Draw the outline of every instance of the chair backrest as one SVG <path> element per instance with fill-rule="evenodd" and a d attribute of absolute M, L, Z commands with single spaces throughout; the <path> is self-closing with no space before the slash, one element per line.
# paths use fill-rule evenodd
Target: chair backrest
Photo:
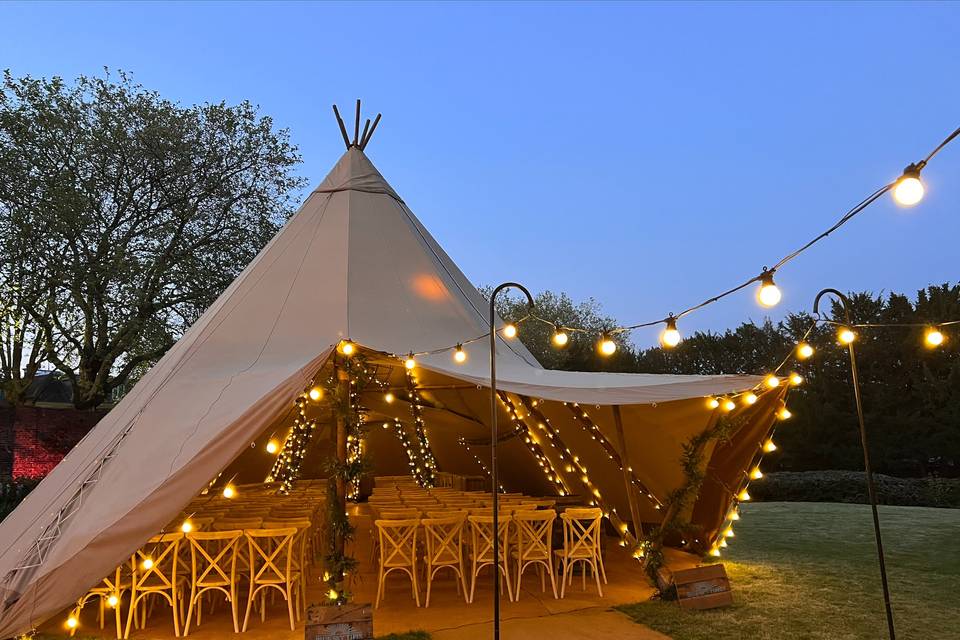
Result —
<path fill-rule="evenodd" d="M 583 509 L 578 508 L 574 509 L 567 509 L 561 516 L 564 526 L 564 543 L 567 556 L 591 556 L 599 553 L 600 547 L 600 531 L 602 512 L 599 508 L 593 508 Z"/>
<path fill-rule="evenodd" d="M 517 535 L 517 547 L 520 561 L 534 558 L 549 560 L 552 555 L 552 538 L 553 526 L 556 519 L 556 513 L 551 510 L 537 511 L 532 510 L 520 511 L 515 512 L 513 519 Z"/>
<path fill-rule="evenodd" d="M 153 590 L 163 590 L 172 589 L 177 582 L 177 573 L 179 561 L 179 545 L 184 536 L 182 532 L 164 534 L 152 537 L 143 547 L 135 552 L 131 559 L 131 570 L 133 574 L 136 591 Z"/>
<path fill-rule="evenodd" d="M 383 509 L 379 514 L 378 520 L 403 520 L 418 519 L 422 513 L 419 509 L 411 508 L 405 508 L 403 509 L 389 510 Z"/>
<path fill-rule="evenodd" d="M 472 547 L 477 562 L 494 562 L 493 549 L 494 534 L 493 523 L 493 515 L 471 515 L 467 518 L 470 523 Z M 502 561 L 506 559 L 506 551 L 509 540 L 509 531 L 512 518 L 511 514 L 500 513 L 498 517 L 498 525 L 500 541 L 499 548 L 499 554 Z"/>
<path fill-rule="evenodd" d="M 375 521 L 380 544 L 380 562 L 383 567 L 401 566 L 405 567 L 414 565 L 417 553 L 417 533 L 420 523 L 419 519 L 380 519 Z"/>
<path fill-rule="evenodd" d="M 251 580 L 256 584 L 286 582 L 290 579 L 292 565 L 297 554 L 294 548 L 294 540 L 298 532 L 298 528 L 292 527 L 271 529 L 250 529 L 243 531 L 248 544 Z"/>
<path fill-rule="evenodd" d="M 435 518 L 442 518 L 452 516 L 460 516 L 464 521 L 469 513 L 467 509 L 445 508 L 438 508 L 435 510 L 430 510 L 426 512 L 427 517 L 432 519 Z"/>
<path fill-rule="evenodd" d="M 229 585 L 234 581 L 236 570 L 236 554 L 243 532 L 239 530 L 217 532 L 213 531 L 194 531 L 186 534 L 186 538 L 190 545 L 192 582 L 200 586 L 215 584 Z"/>
<path fill-rule="evenodd" d="M 261 528 L 262 518 L 257 517 L 255 518 L 223 518 L 214 522 L 210 527 L 213 531 L 225 531 L 251 529 Z"/>
<path fill-rule="evenodd" d="M 426 541 L 427 561 L 432 565 L 447 564 L 458 564 L 462 558 L 462 535 L 466 514 L 462 513 L 446 514 L 426 518 L 421 521 Z"/>

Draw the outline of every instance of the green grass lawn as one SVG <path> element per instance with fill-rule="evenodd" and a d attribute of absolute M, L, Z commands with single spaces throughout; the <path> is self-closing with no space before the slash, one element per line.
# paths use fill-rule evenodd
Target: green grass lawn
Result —
<path fill-rule="evenodd" d="M 869 506 L 826 503 L 757 503 L 744 506 L 734 539 L 722 558 L 733 585 L 735 604 L 727 608 L 708 611 L 681 610 L 675 602 L 646 602 L 619 608 L 630 617 L 678 640 L 788 639 L 795 640 L 857 640 L 886 638 L 886 625 Z M 907 507 L 880 507 L 880 515 L 898 639 L 933 640 L 960 639 L 960 510 Z"/>

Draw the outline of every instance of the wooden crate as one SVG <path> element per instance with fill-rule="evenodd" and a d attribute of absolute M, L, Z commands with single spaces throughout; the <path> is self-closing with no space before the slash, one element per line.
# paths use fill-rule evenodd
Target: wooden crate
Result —
<path fill-rule="evenodd" d="M 707 609 L 731 605 L 733 601 L 731 587 L 723 565 L 718 563 L 668 573 L 669 587 L 667 591 L 677 599 L 681 607 L 695 609 Z"/>
<path fill-rule="evenodd" d="M 355 604 L 349 603 L 338 606 L 310 605 L 307 610 L 307 617 L 305 627 L 305 640 L 368 640 L 373 638 L 372 608 L 370 604 Z"/>

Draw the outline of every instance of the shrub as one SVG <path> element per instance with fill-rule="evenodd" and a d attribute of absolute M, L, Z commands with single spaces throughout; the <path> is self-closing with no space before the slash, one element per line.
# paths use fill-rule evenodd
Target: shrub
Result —
<path fill-rule="evenodd" d="M 766 474 L 763 479 L 750 484 L 750 493 L 753 498 L 760 501 L 869 503 L 864 472 L 848 471 L 810 471 L 806 472 L 779 472 Z M 880 474 L 873 474 L 877 490 L 878 503 L 888 505 L 960 508 L 960 479 L 948 478 L 897 478 Z"/>

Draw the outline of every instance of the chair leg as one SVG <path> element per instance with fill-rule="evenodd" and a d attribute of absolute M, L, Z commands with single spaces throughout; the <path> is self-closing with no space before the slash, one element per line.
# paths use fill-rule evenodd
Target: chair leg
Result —
<path fill-rule="evenodd" d="M 553 594 L 555 599 L 558 599 L 558 595 L 556 583 L 555 578 L 555 572 L 554 568 L 552 564 L 546 567 L 548 573 L 549 573 L 551 584 Z"/>
<path fill-rule="evenodd" d="M 417 576 L 416 563 L 414 562 L 411 573 L 413 593 L 415 598 L 416 604 L 418 608 L 421 606 L 420 603 L 418 585 Z"/>
<path fill-rule="evenodd" d="M 477 571 L 476 562 L 474 561 L 473 563 L 471 583 L 470 593 L 468 603 L 473 603 L 474 599 L 476 583 L 477 575 Z"/>
<path fill-rule="evenodd" d="M 193 614 L 194 607 L 198 599 L 194 591 L 194 587 L 192 587 L 186 616 L 184 623 L 184 636 L 188 636 Z M 197 624 L 199 627 L 200 621 L 200 613 L 202 610 L 202 600 L 198 603 L 197 618 Z"/>
<path fill-rule="evenodd" d="M 180 637 L 180 630 L 178 614 L 179 606 L 180 602 L 178 599 L 178 595 L 175 590 L 171 594 L 171 606 L 173 610 L 173 620 L 175 635 L 175 637 Z"/>
<path fill-rule="evenodd" d="M 426 566 L 426 574 L 425 578 L 427 586 L 425 603 L 425 607 L 428 608 L 430 603 L 431 590 L 433 578 L 433 572 L 430 565 L 428 563 Z"/>
<path fill-rule="evenodd" d="M 242 632 L 246 632 L 248 627 L 249 618 L 254 598 L 254 585 L 255 581 L 251 578 L 248 590 L 248 595 L 243 624 L 241 630 Z"/>
<path fill-rule="evenodd" d="M 136 594 L 132 590 L 131 595 L 131 600 L 129 606 L 126 627 L 123 636 L 125 640 L 129 638 L 129 634 L 132 626 L 134 617 L 136 614 Z"/>
<path fill-rule="evenodd" d="M 291 631 L 295 631 L 294 599 L 294 594 L 292 590 L 292 586 L 288 580 L 285 593 L 286 598 Z"/>
<path fill-rule="evenodd" d="M 119 592 L 117 598 L 117 604 L 114 608 L 116 628 L 116 636 L 117 640 L 122 640 L 123 636 L 121 618 L 122 618 L 121 609 L 121 600 L 122 592 Z"/>
<path fill-rule="evenodd" d="M 569 565 L 568 560 L 564 557 L 562 560 L 563 569 L 561 579 L 561 598 L 565 598 L 565 591 L 568 581 L 568 573 Z"/>
<path fill-rule="evenodd" d="M 380 602 L 383 596 L 384 588 L 384 572 L 382 564 L 379 569 L 378 585 L 376 601 L 375 608 L 379 608 Z"/>
<path fill-rule="evenodd" d="M 600 572 L 603 579 L 603 584 L 608 584 L 607 578 L 605 573 L 605 569 L 602 556 L 602 552 L 598 551 L 597 559 L 600 568 Z"/>
<path fill-rule="evenodd" d="M 524 567 L 523 562 L 518 559 L 517 565 L 516 580 L 516 598 L 515 602 L 519 600 L 520 591 L 520 587 L 522 579 L 522 574 Z"/>
<path fill-rule="evenodd" d="M 239 633 L 238 619 L 237 590 L 236 583 L 235 581 L 230 584 L 230 602 L 233 625 L 235 633 Z"/>
<path fill-rule="evenodd" d="M 600 577 L 600 573 L 597 569 L 597 561 L 595 557 L 593 560 L 593 572 L 596 583 L 599 596 L 603 598 L 603 594 L 601 586 Z"/>

